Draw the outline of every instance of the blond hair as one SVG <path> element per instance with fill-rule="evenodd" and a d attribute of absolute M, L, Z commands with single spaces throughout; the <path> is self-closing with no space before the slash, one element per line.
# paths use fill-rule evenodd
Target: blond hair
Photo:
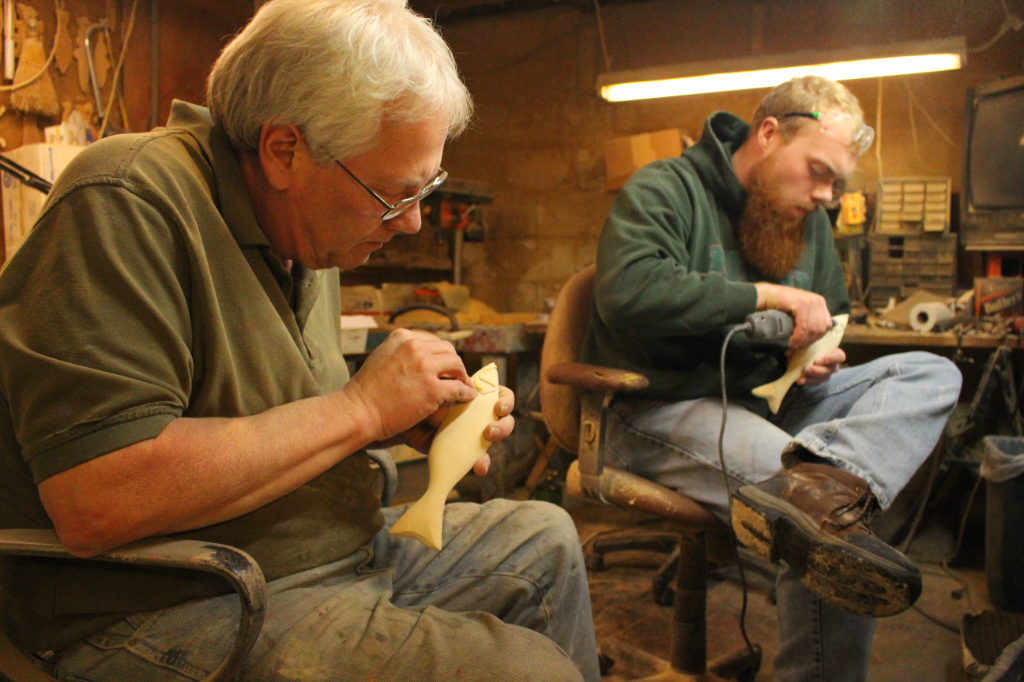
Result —
<path fill-rule="evenodd" d="M 224 131 L 237 151 L 257 149 L 263 125 L 274 120 L 291 122 L 301 129 L 317 163 L 347 158 L 370 149 L 384 120 L 413 124 L 436 118 L 447 123 L 450 138 L 462 132 L 472 116 L 471 98 L 459 76 L 451 51 L 428 20 L 408 9 L 404 0 L 270 0 L 224 49 L 209 76 L 207 99 L 214 123 Z"/>
<path fill-rule="evenodd" d="M 873 139 L 873 130 L 865 123 L 863 111 L 856 97 L 842 84 L 823 77 L 813 75 L 793 78 L 775 87 L 766 95 L 757 108 L 750 123 L 750 135 L 755 135 L 766 118 L 773 117 L 779 119 L 779 126 L 783 141 L 788 142 L 799 132 L 813 123 L 807 118 L 799 116 L 782 117 L 797 112 L 839 112 L 850 116 L 854 123 L 852 145 L 862 154 L 867 151 Z"/>

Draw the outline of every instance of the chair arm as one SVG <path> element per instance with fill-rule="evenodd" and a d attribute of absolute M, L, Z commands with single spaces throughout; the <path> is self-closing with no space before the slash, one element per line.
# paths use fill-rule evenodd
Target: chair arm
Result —
<path fill-rule="evenodd" d="M 630 473 L 605 466 L 598 477 L 598 484 L 602 500 L 609 504 L 627 509 L 633 509 L 654 515 L 684 527 L 707 529 L 723 527 L 723 522 L 704 506 L 691 499 L 653 482 Z M 567 472 L 566 491 L 576 498 L 589 498 L 582 486 L 578 462 L 573 462 Z"/>
<path fill-rule="evenodd" d="M 546 376 L 547 380 L 554 384 L 569 385 L 580 389 L 600 391 L 604 392 L 613 391 L 634 392 L 646 389 L 649 385 L 649 379 L 644 375 L 634 372 L 625 370 L 580 363 L 559 363 L 548 367 Z"/>
<path fill-rule="evenodd" d="M 0 554 L 72 559 L 196 570 L 215 574 L 230 583 L 241 599 L 240 624 L 234 647 L 218 668 L 201 682 L 212 682 L 230 677 L 255 643 L 263 626 L 266 608 L 266 586 L 263 573 L 252 557 L 240 550 L 226 545 L 190 540 L 176 540 L 164 538 L 150 538 L 126 545 L 89 559 L 74 557 L 61 545 L 54 531 L 47 529 L 0 529 Z"/>
<path fill-rule="evenodd" d="M 381 507 L 389 507 L 397 490 L 398 482 L 398 476 L 396 464 L 388 451 L 384 450 L 367 449 L 366 452 L 370 460 L 377 464 L 381 472 L 383 479 L 383 485 L 381 495 Z"/>
<path fill-rule="evenodd" d="M 19 650 L 15 646 L 5 634 L 0 630 L 0 679 L 16 682 L 57 682 L 54 678 L 46 674 L 38 668 Z"/>

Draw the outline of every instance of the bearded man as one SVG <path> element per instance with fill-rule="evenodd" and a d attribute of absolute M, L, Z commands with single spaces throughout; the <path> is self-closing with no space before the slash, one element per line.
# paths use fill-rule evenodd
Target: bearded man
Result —
<path fill-rule="evenodd" d="M 886 508 L 932 451 L 958 398 L 962 378 L 952 362 L 922 351 L 890 356 L 856 367 L 839 369 L 847 358 L 841 348 L 823 355 L 805 369 L 775 415 L 750 389 L 778 378 L 785 371 L 789 354 L 820 339 L 833 325 L 832 316 L 850 311 L 843 273 L 824 206 L 834 202 L 874 136 L 855 97 L 843 85 L 818 77 L 803 77 L 779 85 L 764 98 L 749 125 L 730 113 L 718 112 L 708 117 L 701 141 L 678 158 L 659 160 L 638 171 L 622 190 L 605 225 L 598 252 L 594 313 L 583 351 L 583 361 L 643 372 L 651 381 L 645 396 L 620 398 L 612 404 L 606 442 L 606 463 L 658 482 L 708 506 L 724 520 L 729 519 L 729 499 L 719 458 L 719 431 L 723 416 L 720 352 L 727 333 L 752 312 L 773 309 L 791 314 L 796 328 L 787 344 L 753 343 L 741 334 L 731 337 L 725 369 L 727 428 L 724 435 L 724 463 L 739 511 L 732 522 L 759 534 L 755 548 L 780 565 L 777 584 L 780 643 L 774 671 L 778 680 L 843 682 L 866 679 L 874 617 L 896 613 L 910 606 L 921 592 L 921 575 L 914 564 L 874 536 L 865 523 L 876 508 Z M 837 559 L 826 566 L 817 559 L 823 552 Z"/>

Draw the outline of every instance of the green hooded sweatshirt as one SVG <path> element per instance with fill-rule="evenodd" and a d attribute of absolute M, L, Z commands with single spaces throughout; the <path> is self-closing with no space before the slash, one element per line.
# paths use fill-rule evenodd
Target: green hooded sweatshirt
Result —
<path fill-rule="evenodd" d="M 753 281 L 770 281 L 744 262 L 738 240 L 738 224 L 747 198 L 732 167 L 732 155 L 745 140 L 750 126 L 732 114 L 717 111 L 707 119 L 701 140 L 680 157 L 656 161 L 636 172 L 621 191 L 605 224 L 598 251 L 595 306 L 581 361 L 642 372 L 652 381 L 644 397 L 673 401 L 693 399 L 720 394 L 720 349 L 728 331 L 756 309 L 757 294 Z M 806 250 L 797 266 L 778 283 L 822 294 L 833 316 L 850 311 L 845 281 L 826 212 L 821 207 L 805 219 Z M 725 376 L 730 397 L 750 398 L 750 389 L 780 377 L 786 366 L 783 344 L 752 344 L 740 333 L 731 339 Z"/>

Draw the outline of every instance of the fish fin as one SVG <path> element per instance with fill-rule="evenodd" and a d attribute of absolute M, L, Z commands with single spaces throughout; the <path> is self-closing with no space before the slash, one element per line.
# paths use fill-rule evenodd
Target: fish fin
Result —
<path fill-rule="evenodd" d="M 773 414 L 777 413 L 786 394 L 789 388 L 782 378 L 773 382 L 756 387 L 751 392 L 754 396 L 762 398 L 766 400 L 770 409 Z"/>
<path fill-rule="evenodd" d="M 421 499 L 411 506 L 390 529 L 391 534 L 415 538 L 426 546 L 439 551 L 442 549 L 442 537 L 444 502 L 442 498 L 439 505 L 431 496 L 424 495 Z"/>

